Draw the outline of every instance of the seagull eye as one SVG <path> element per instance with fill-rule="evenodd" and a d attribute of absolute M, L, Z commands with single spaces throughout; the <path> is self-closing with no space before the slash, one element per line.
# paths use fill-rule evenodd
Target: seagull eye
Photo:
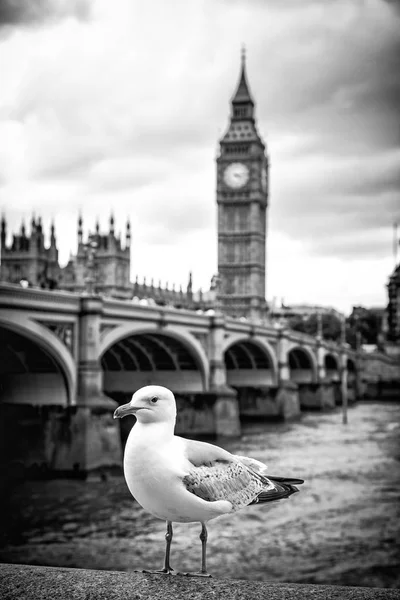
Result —
<path fill-rule="evenodd" d="M 159 397 L 155 396 L 151 398 L 150 402 L 154 404 L 157 403 L 158 399 L 158 398 Z"/>

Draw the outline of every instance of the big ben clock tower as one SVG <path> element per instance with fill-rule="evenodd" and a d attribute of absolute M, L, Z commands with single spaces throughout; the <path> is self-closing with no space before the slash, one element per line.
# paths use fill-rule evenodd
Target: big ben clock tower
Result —
<path fill-rule="evenodd" d="M 265 275 L 266 259 L 265 255 L 268 196 L 268 159 L 265 146 L 257 130 L 254 115 L 254 102 L 250 93 L 246 75 L 245 53 L 243 49 L 239 84 L 231 102 L 231 115 L 228 130 L 220 141 L 220 154 L 217 160 L 218 247 L 218 271 L 220 278 L 218 298 L 222 311 L 231 316 L 237 317 L 258 318 L 266 312 L 265 287 Z"/>

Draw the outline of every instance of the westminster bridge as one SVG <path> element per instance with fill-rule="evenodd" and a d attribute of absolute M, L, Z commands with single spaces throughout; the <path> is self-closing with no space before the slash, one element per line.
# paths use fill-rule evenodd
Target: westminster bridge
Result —
<path fill-rule="evenodd" d="M 165 385 L 176 394 L 178 406 L 177 432 L 184 434 L 231 436 L 240 434 L 240 417 L 295 419 L 303 409 L 333 407 L 340 403 L 344 394 L 350 402 L 363 395 L 367 385 L 400 378 L 398 364 L 385 354 L 356 352 L 349 347 L 268 324 L 229 318 L 219 313 L 205 314 L 164 306 L 149 306 L 93 295 L 48 291 L 5 284 L 0 284 L 0 433 L 8 459 L 42 466 L 57 471 L 87 471 L 94 468 L 121 464 L 121 433 L 111 414 L 117 404 L 128 401 L 135 390 L 146 384 Z"/>

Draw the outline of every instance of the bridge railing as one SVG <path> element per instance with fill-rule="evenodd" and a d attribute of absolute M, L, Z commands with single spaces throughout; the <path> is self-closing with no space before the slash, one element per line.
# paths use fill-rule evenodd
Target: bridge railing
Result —
<path fill-rule="evenodd" d="M 24 288 L 16 284 L 8 284 L 0 283 L 0 306 L 4 308 L 34 307 L 37 305 L 43 306 L 55 305 L 59 308 L 68 309 L 75 312 L 79 312 L 80 302 L 80 296 L 71 292 L 44 290 L 37 288 Z"/>

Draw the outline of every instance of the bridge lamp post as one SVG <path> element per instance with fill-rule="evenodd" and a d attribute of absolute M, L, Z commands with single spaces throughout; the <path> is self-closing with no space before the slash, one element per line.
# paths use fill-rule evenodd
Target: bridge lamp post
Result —
<path fill-rule="evenodd" d="M 273 322 L 273 326 L 277 331 L 278 369 L 278 386 L 280 387 L 283 380 L 290 378 L 288 373 L 283 372 L 288 369 L 286 362 L 283 357 L 284 348 L 282 346 L 284 331 L 286 326 L 280 321 Z"/>
<path fill-rule="evenodd" d="M 85 290 L 86 294 L 91 295 L 95 295 L 95 285 L 96 281 L 95 270 L 95 258 L 98 245 L 95 240 L 91 239 L 84 246 L 86 259 L 85 263 L 86 271 L 86 275 L 84 279 L 85 286 Z"/>
<path fill-rule="evenodd" d="M 323 338 L 322 316 L 322 314 L 320 310 L 317 310 L 317 315 L 316 313 L 317 319 L 317 337 L 322 340 Z"/>
<path fill-rule="evenodd" d="M 348 399 L 347 376 L 347 359 L 345 351 L 346 337 L 346 325 L 345 316 L 343 315 L 341 326 L 341 346 L 342 350 L 341 355 L 341 367 L 340 371 L 341 375 L 341 384 L 342 406 L 342 423 L 347 425 L 348 421 Z"/>
<path fill-rule="evenodd" d="M 362 350 L 363 337 L 359 325 L 359 319 L 357 318 L 355 322 L 355 339 L 356 361 L 356 394 L 360 396 L 360 386 L 361 388 L 360 379 L 360 370 L 359 366 L 360 358 L 360 353 Z"/>
<path fill-rule="evenodd" d="M 221 287 L 221 283 L 222 283 L 220 274 L 218 273 L 212 276 L 210 290 L 212 292 L 213 296 L 214 309 L 216 313 L 221 311 L 222 304 L 219 295 Z"/>

